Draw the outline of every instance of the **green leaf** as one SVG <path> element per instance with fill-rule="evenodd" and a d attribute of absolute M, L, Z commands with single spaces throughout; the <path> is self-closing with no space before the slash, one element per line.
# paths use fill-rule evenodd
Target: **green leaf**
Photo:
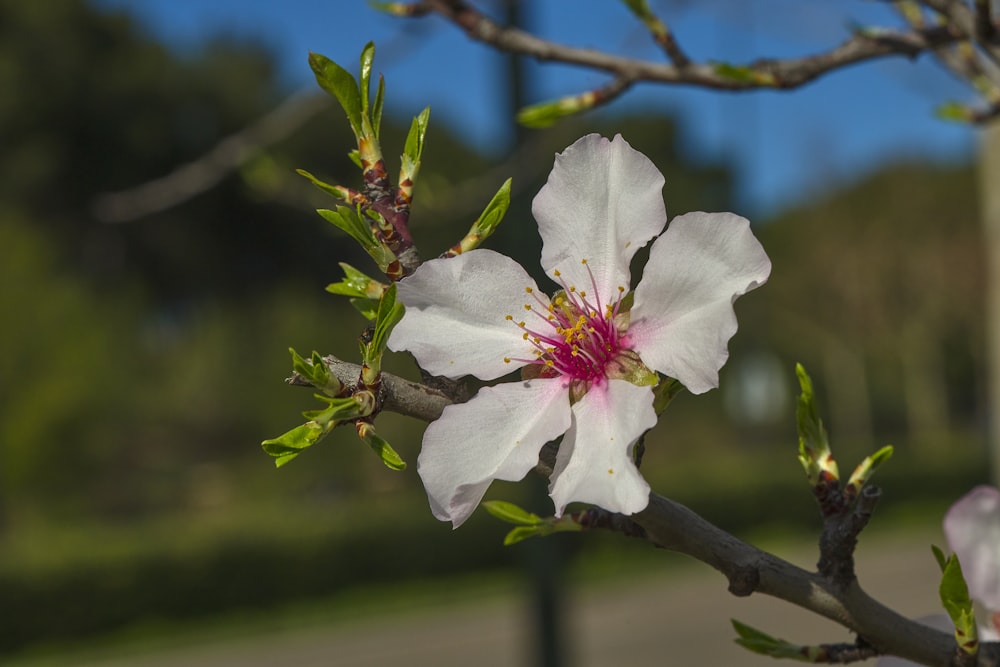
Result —
<path fill-rule="evenodd" d="M 475 224 L 480 242 L 490 236 L 504 217 L 510 206 L 510 191 L 512 179 L 508 178 L 501 186 L 481 214 Z"/>
<path fill-rule="evenodd" d="M 557 518 L 553 517 L 543 518 L 509 502 L 496 500 L 481 503 L 483 507 L 492 515 L 502 521 L 517 526 L 505 536 L 504 545 L 508 546 L 533 536 L 545 536 L 558 532 L 578 532 L 583 530 L 581 524 L 571 515 L 567 515 Z"/>
<path fill-rule="evenodd" d="M 368 320 L 372 320 L 376 317 L 378 304 L 378 300 L 374 299 L 360 298 L 350 298 L 350 304 L 363 316 Z"/>
<path fill-rule="evenodd" d="M 562 118 L 579 113 L 593 107 L 597 97 L 591 92 L 576 96 L 569 96 L 553 101 L 549 101 L 522 108 L 517 114 L 517 120 L 521 125 L 531 128 L 542 128 L 550 126 Z"/>
<path fill-rule="evenodd" d="M 519 526 L 508 532 L 503 541 L 504 546 L 509 546 L 515 544 L 531 537 L 548 535 L 544 525 L 539 526 Z"/>
<path fill-rule="evenodd" d="M 520 526 L 536 526 L 544 522 L 542 518 L 512 503 L 498 500 L 489 501 L 483 502 L 482 505 L 490 514 L 504 522 Z"/>
<path fill-rule="evenodd" d="M 426 107 L 419 115 L 414 118 L 407 136 L 401 161 L 400 180 L 401 186 L 405 181 L 410 180 L 410 188 L 416 180 L 420 165 L 424 142 L 429 120 L 430 108 Z"/>
<path fill-rule="evenodd" d="M 367 346 L 367 354 L 364 361 L 369 364 L 374 359 L 380 358 L 385 349 L 389 335 L 394 327 L 402 318 L 405 310 L 403 304 L 396 301 L 396 284 L 392 283 L 383 293 L 379 303 L 375 319 L 375 324 L 371 341 Z"/>
<path fill-rule="evenodd" d="M 796 364 L 796 372 L 801 390 L 796 413 L 799 439 L 799 459 L 805 470 L 811 484 L 815 486 L 822 472 L 827 472 L 835 479 L 839 479 L 839 471 L 829 446 L 828 437 L 818 413 L 814 397 L 813 386 L 810 378 L 801 364 Z"/>
<path fill-rule="evenodd" d="M 346 200 L 346 193 L 345 189 L 323 182 L 308 171 L 301 169 L 296 169 L 296 173 L 306 178 L 312 182 L 312 184 L 321 190 L 341 200 Z"/>
<path fill-rule="evenodd" d="M 736 620 L 731 618 L 731 623 L 739 636 L 734 642 L 753 652 L 775 658 L 792 659 L 805 662 L 818 662 L 827 653 L 822 647 L 797 645 L 771 636 Z"/>
<path fill-rule="evenodd" d="M 887 445 L 879 450 L 874 454 L 867 457 L 859 464 L 850 477 L 847 483 L 847 488 L 853 489 L 851 493 L 858 494 L 881 464 L 890 459 L 894 451 L 892 445 Z"/>
<path fill-rule="evenodd" d="M 337 396 L 343 392 L 344 386 L 339 379 L 330 373 L 322 357 L 318 352 L 314 351 L 310 359 L 306 360 L 299 356 L 294 349 L 289 348 L 292 358 L 293 371 L 297 373 L 315 387 L 328 396 L 332 397 Z"/>
<path fill-rule="evenodd" d="M 723 78 L 742 83 L 753 83 L 755 78 L 752 70 L 746 66 L 738 66 L 727 63 L 717 62 L 711 64 L 712 69 L 715 74 Z"/>
<path fill-rule="evenodd" d="M 362 104 L 358 84 L 351 74 L 331 60 L 323 55 L 310 52 L 309 57 L 309 63 L 321 88 L 336 98 L 346 113 L 350 124 L 356 136 L 361 136 L 362 130 Z"/>
<path fill-rule="evenodd" d="M 748 66 L 740 66 L 719 62 L 711 63 L 712 70 L 719 77 L 735 82 L 761 86 L 772 86 L 776 85 L 776 81 L 773 75 L 769 73 L 757 70 Z"/>
<path fill-rule="evenodd" d="M 947 560 L 943 569 L 942 578 L 939 591 L 941 601 L 955 628 L 955 639 L 960 648 L 967 654 L 974 655 L 978 650 L 978 632 L 975 620 L 972 601 L 957 557 L 953 554 Z"/>
<path fill-rule="evenodd" d="M 376 139 L 380 139 L 380 129 L 384 100 L 385 86 L 384 77 L 380 74 L 372 112 L 372 124 Z"/>
<path fill-rule="evenodd" d="M 450 249 L 445 255 L 454 256 L 479 247 L 483 241 L 492 234 L 505 215 L 510 205 L 510 188 L 512 179 L 507 179 L 487 205 L 480 216 L 474 222 L 466 234 L 457 245 Z"/>
<path fill-rule="evenodd" d="M 380 458 L 385 465 L 392 470 L 401 471 L 406 468 L 406 463 L 391 446 L 388 442 L 376 433 L 374 428 L 371 424 L 363 423 L 359 423 L 358 432 L 359 436 Z"/>
<path fill-rule="evenodd" d="M 664 377 L 658 385 L 654 389 L 654 401 L 653 405 L 655 413 L 659 416 L 663 413 L 672 401 L 684 388 L 680 381 L 673 378 Z"/>
<path fill-rule="evenodd" d="M 370 391 L 360 391 L 351 396 L 335 398 L 320 395 L 316 395 L 317 398 L 327 403 L 327 407 L 321 410 L 306 411 L 302 414 L 305 418 L 324 426 L 330 422 L 340 422 L 368 416 L 374 411 L 375 399 Z"/>
<path fill-rule="evenodd" d="M 931 549 L 934 556 L 943 574 L 947 564 L 947 559 L 943 552 L 940 548 L 935 545 L 931 545 Z"/>
<path fill-rule="evenodd" d="M 329 293 L 353 297 L 359 297 L 374 300 L 379 299 L 386 288 L 385 284 L 373 279 L 362 272 L 341 261 L 340 265 L 346 276 L 338 283 L 331 283 L 325 288 Z"/>
<path fill-rule="evenodd" d="M 339 206 L 336 210 L 318 209 L 317 213 L 322 217 L 347 233 L 356 240 L 383 271 L 396 259 L 394 253 L 376 239 L 370 225 L 362 219 L 357 209 L 346 206 Z"/>
<path fill-rule="evenodd" d="M 935 109 L 935 116 L 943 120 L 965 123 L 973 122 L 974 114 L 968 106 L 957 102 L 950 102 L 939 106 Z"/>
<path fill-rule="evenodd" d="M 332 426 L 325 427 L 311 421 L 294 428 L 275 438 L 263 441 L 262 446 L 265 452 L 275 458 L 276 467 L 280 467 L 292 460 L 305 449 L 317 443 L 330 432 Z"/>
<path fill-rule="evenodd" d="M 634 13 L 641 18 L 648 16 L 650 12 L 649 8 L 645 0 L 622 0 L 625 5 Z"/>
<path fill-rule="evenodd" d="M 375 46 L 373 42 L 369 41 L 362 50 L 360 58 L 360 86 L 361 112 L 362 116 L 367 116 L 369 110 L 370 88 L 370 80 L 372 67 L 375 51 Z"/>
<path fill-rule="evenodd" d="M 369 0 L 368 4 L 373 9 L 384 12 L 395 17 L 409 17 L 415 15 L 416 10 L 415 6 L 409 2 L 398 2 Z"/>
<path fill-rule="evenodd" d="M 421 158 L 425 137 L 429 119 L 430 107 L 426 107 L 423 111 L 414 118 L 407 136 L 404 147 L 404 155 L 408 157 L 414 162 L 419 162 Z"/>
<path fill-rule="evenodd" d="M 348 206 L 338 206 L 336 210 L 324 209 L 318 209 L 317 213 L 353 238 L 367 251 L 370 247 L 379 245 L 369 225 L 363 221 L 355 209 Z"/>

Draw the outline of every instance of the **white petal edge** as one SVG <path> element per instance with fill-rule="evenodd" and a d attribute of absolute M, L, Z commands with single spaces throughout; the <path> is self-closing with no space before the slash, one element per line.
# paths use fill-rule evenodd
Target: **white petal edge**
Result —
<path fill-rule="evenodd" d="M 539 292 L 534 281 L 517 262 L 493 250 L 477 249 L 451 258 L 430 260 L 423 263 L 412 275 L 398 282 L 398 298 L 406 308 L 405 315 L 390 334 L 388 345 L 394 351 L 406 350 L 412 353 L 421 367 L 432 374 L 451 378 L 472 375 L 484 380 L 496 379 L 525 364 L 515 362 L 505 363 L 504 358 L 532 359 L 534 347 L 523 339 L 523 332 L 515 325 L 518 320 L 526 320 L 525 303 L 536 303 L 524 290 L 529 287 L 542 302 L 541 309 L 549 304 L 548 297 Z M 505 315 L 513 315 L 514 321 L 505 320 Z"/>
<path fill-rule="evenodd" d="M 771 272 L 771 263 L 763 248 L 751 231 L 749 221 L 732 213 L 710 213 L 696 212 L 675 217 L 664 233 L 653 243 L 642 279 L 636 288 L 627 341 L 648 366 L 680 381 L 692 393 L 699 394 L 718 386 L 718 373 L 728 357 L 728 342 L 738 329 L 733 304 L 736 298 L 766 282 Z"/>
<path fill-rule="evenodd" d="M 629 265 L 634 253 L 663 229 L 667 219 L 662 193 L 664 178 L 654 164 L 643 154 L 635 150 L 619 135 L 610 141 L 596 133 L 583 137 L 556 156 L 555 163 L 546 183 L 533 201 L 532 208 L 543 242 L 541 265 L 549 277 L 558 269 L 566 283 L 589 293 L 593 288 L 589 268 L 604 303 L 617 298 L 619 285 L 628 289 L 630 284 Z"/>
<path fill-rule="evenodd" d="M 573 421 L 560 446 L 555 467 L 550 480 L 550 494 L 555 505 L 556 516 L 561 516 L 567 504 L 574 501 L 592 503 L 610 511 L 628 515 L 643 510 L 648 504 L 650 488 L 633 462 L 632 455 L 635 443 L 642 434 L 656 424 L 652 390 L 619 380 L 609 380 L 604 385 L 592 387 L 572 408 Z"/>
<path fill-rule="evenodd" d="M 567 387 L 561 378 L 505 383 L 482 389 L 470 402 L 446 407 L 441 418 L 430 424 L 425 432 L 418 462 L 418 472 L 424 484 L 434 516 L 443 521 L 451 521 L 456 529 L 472 514 L 493 480 L 519 481 L 537 464 L 540 449 L 547 442 L 563 434 L 570 427 L 571 419 Z"/>
<path fill-rule="evenodd" d="M 950 548 L 957 555 L 972 598 L 978 601 L 992 612 L 1000 611 L 1000 490 L 986 485 L 976 487 L 950 507 L 944 518 L 944 531 Z"/>

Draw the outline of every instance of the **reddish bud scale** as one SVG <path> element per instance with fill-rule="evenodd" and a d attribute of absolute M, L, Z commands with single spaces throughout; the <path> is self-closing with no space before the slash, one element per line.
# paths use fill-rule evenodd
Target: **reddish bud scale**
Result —
<path fill-rule="evenodd" d="M 353 189 L 342 186 L 337 186 L 337 190 L 342 193 L 344 200 L 353 206 L 360 206 L 365 207 L 369 205 L 369 199 L 363 194 Z"/>
<path fill-rule="evenodd" d="M 408 211 L 412 203 L 412 193 L 414 184 L 412 180 L 408 178 L 400 182 L 393 205 L 400 211 Z"/>

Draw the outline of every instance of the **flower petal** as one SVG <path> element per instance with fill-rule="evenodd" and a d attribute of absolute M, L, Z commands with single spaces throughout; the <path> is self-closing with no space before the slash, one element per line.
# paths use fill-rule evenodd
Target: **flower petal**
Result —
<path fill-rule="evenodd" d="M 632 454 L 636 440 L 656 423 L 651 387 L 638 386 L 621 380 L 611 380 L 604 384 L 592 387 L 572 408 L 573 421 L 560 446 L 550 484 L 550 494 L 554 502 L 557 516 L 561 515 L 568 503 L 576 501 L 595 504 L 607 510 L 624 514 L 639 512 L 647 506 L 650 488 L 633 462 Z"/>
<path fill-rule="evenodd" d="M 680 381 L 693 393 L 702 393 L 718 385 L 718 372 L 728 357 L 727 343 L 738 329 L 733 304 L 737 297 L 765 283 L 771 271 L 771 262 L 750 229 L 749 221 L 731 213 L 708 213 L 696 212 L 675 217 L 666 231 L 653 243 L 643 277 L 635 291 L 627 342 L 648 366 Z"/>
<path fill-rule="evenodd" d="M 646 156 L 635 150 L 618 134 L 612 141 L 593 133 L 580 139 L 557 156 L 547 182 L 533 201 L 532 212 L 538 222 L 543 244 L 541 265 L 550 276 L 557 269 L 567 283 L 589 292 L 592 288 L 588 265 L 604 304 L 619 296 L 618 286 L 629 288 L 629 264 L 635 252 L 662 230 L 667 220 L 662 195 L 664 177 Z M 580 264 L 586 258 L 587 265 Z"/>
<path fill-rule="evenodd" d="M 949 509 L 944 520 L 944 531 L 951 550 L 957 555 L 969 589 L 970 596 L 981 603 L 992 612 L 1000 611 L 1000 490 L 989 486 L 978 486 L 964 496 Z"/>
<path fill-rule="evenodd" d="M 398 298 L 406 307 L 406 313 L 391 333 L 387 346 L 396 351 L 406 350 L 412 353 L 421 367 L 432 374 L 454 378 L 470 374 L 484 380 L 496 379 L 523 365 L 515 362 L 505 363 L 504 357 L 532 359 L 534 347 L 523 339 L 523 333 L 515 323 L 524 317 L 525 305 L 532 297 L 524 292 L 529 286 L 545 307 L 549 303 L 548 297 L 540 293 L 534 281 L 516 261 L 490 250 L 476 249 L 452 258 L 431 260 L 423 263 L 413 274 L 398 283 Z M 514 323 L 504 318 L 512 314 Z"/>
<path fill-rule="evenodd" d="M 519 481 L 537 464 L 541 446 L 565 432 L 571 421 L 567 387 L 561 378 L 505 383 L 482 389 L 470 402 L 446 407 L 441 418 L 430 424 L 424 434 L 421 452 L 418 458 L 418 472 L 426 489 L 433 514 L 439 519 L 451 521 L 456 529 L 470 516 L 493 480 Z"/>

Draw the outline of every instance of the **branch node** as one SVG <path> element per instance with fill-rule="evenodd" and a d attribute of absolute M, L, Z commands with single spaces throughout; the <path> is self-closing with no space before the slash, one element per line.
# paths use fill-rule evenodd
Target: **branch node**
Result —
<path fill-rule="evenodd" d="M 735 596 L 740 597 L 747 597 L 756 591 L 760 583 L 760 572 L 758 567 L 754 565 L 739 565 L 727 574 L 729 583 L 728 586 L 728 591 Z"/>

